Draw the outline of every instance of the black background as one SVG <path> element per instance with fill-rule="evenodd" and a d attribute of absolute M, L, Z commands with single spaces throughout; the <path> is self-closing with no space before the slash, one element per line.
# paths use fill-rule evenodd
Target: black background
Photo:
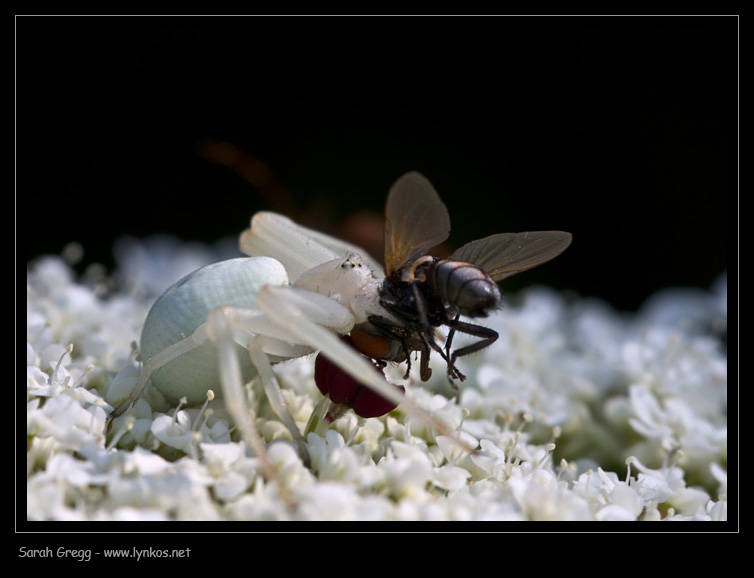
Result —
<path fill-rule="evenodd" d="M 536 282 L 606 299 L 620 309 L 634 309 L 657 288 L 679 285 L 706 287 L 727 267 L 727 204 L 737 193 L 738 21 L 731 17 L 646 18 L 526 17 L 22 17 L 16 19 L 16 187 L 19 231 L 25 228 L 27 262 L 42 253 L 58 253 L 69 241 L 80 241 L 86 252 L 81 268 L 94 261 L 112 266 L 112 243 L 118 236 L 170 233 L 187 240 L 212 241 L 244 230 L 252 213 L 265 208 L 284 212 L 310 225 L 380 246 L 367 218 L 349 230 L 337 225 L 361 209 L 380 215 L 389 185 L 408 169 L 424 172 L 449 207 L 453 228 L 449 246 L 503 231 L 562 229 L 574 233 L 572 248 L 552 263 L 505 281 L 504 290 Z M 221 164 L 214 143 L 230 143 L 238 153 L 233 166 Z"/>

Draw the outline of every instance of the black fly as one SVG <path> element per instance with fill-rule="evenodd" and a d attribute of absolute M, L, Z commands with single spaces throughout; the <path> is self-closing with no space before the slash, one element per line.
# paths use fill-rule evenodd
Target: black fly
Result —
<path fill-rule="evenodd" d="M 406 360 L 410 366 L 410 353 L 416 351 L 421 353 L 421 378 L 424 382 L 430 378 L 429 357 L 431 350 L 438 352 L 447 363 L 447 372 L 450 380 L 466 378 L 455 366 L 457 358 L 480 350 L 492 344 L 498 337 L 498 333 L 483 326 L 460 320 L 460 316 L 475 318 L 485 317 L 500 305 L 501 297 L 497 282 L 512 275 L 539 265 L 561 254 L 571 243 L 572 235 L 566 232 L 552 231 L 496 234 L 464 245 L 445 260 L 427 255 L 428 251 L 448 238 L 450 221 L 447 209 L 428 180 L 418 172 L 410 172 L 398 179 L 389 192 L 386 206 L 385 261 L 386 276 L 380 291 L 380 303 L 395 319 L 373 316 L 351 334 L 357 344 L 361 340 L 379 339 L 387 344 L 385 351 L 379 354 L 365 353 L 379 359 L 398 362 Z M 479 341 L 451 352 L 453 338 L 456 332 L 478 337 Z M 448 326 L 449 332 L 443 348 L 437 343 L 435 327 Z"/>

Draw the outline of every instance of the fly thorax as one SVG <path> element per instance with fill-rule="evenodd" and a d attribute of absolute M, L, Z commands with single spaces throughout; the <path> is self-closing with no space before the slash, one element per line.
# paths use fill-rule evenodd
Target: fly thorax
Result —
<path fill-rule="evenodd" d="M 435 258 L 427 255 L 419 258 L 402 268 L 400 274 L 400 281 L 403 283 L 411 283 L 415 281 L 425 281 L 425 273 L 428 267 L 434 262 Z"/>

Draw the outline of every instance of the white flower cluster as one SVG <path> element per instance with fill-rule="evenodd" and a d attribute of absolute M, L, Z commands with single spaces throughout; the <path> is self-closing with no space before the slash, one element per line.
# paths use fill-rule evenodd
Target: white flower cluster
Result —
<path fill-rule="evenodd" d="M 455 425 L 462 439 L 478 449 L 470 454 L 452 439 L 435 434 L 417 418 L 398 409 L 383 418 L 362 420 L 348 412 L 323 437 L 308 435 L 311 469 L 303 466 L 284 426 L 265 403 L 262 387 L 252 383 L 259 430 L 268 442 L 270 456 L 293 503 L 284 500 L 277 486 L 266 482 L 257 459 L 239 438 L 221 400 L 210 400 L 201 408 L 171 407 L 151 387 L 129 415 L 107 423 L 108 391 L 128 391 L 140 373 L 133 347 L 155 291 L 142 287 L 101 297 L 97 284 L 76 279 L 62 259 L 49 257 L 35 262 L 27 274 L 27 519 L 34 520 L 727 520 L 727 360 L 724 341 L 727 292 L 724 278 L 709 292 L 668 291 L 658 294 L 636 315 L 622 316 L 597 300 L 571 299 L 544 289 L 530 289 L 484 322 L 501 334 L 491 347 L 458 363 L 468 378 L 456 392 L 448 386 L 444 365 L 433 360 L 433 379 L 426 385 L 411 380 L 407 391 L 415 402 Z M 313 357 L 280 364 L 277 369 L 292 416 L 303 428 L 319 396 L 313 381 Z M 120 262 L 133 270 L 156 270 L 150 256 L 161 251 L 133 243 Z"/>

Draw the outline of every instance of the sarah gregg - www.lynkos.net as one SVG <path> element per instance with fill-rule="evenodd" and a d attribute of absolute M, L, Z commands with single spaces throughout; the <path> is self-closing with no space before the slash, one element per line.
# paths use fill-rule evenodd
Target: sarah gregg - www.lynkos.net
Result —
<path fill-rule="evenodd" d="M 190 548 L 175 549 L 141 548 L 104 549 L 100 550 L 86 549 L 74 549 L 61 546 L 57 549 L 49 547 L 39 548 L 29 548 L 21 545 L 18 552 L 18 558 L 61 558 L 86 562 L 91 560 L 93 556 L 104 558 L 128 558 L 137 560 L 155 558 L 188 558 L 190 554 Z"/>

